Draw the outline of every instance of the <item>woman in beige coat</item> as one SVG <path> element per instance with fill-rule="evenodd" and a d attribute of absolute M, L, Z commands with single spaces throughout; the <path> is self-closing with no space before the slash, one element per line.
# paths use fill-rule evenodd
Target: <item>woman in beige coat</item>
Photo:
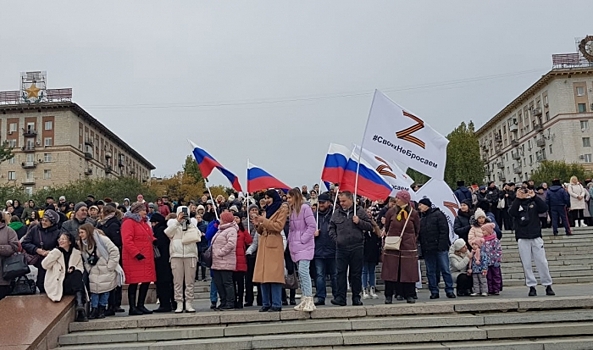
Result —
<path fill-rule="evenodd" d="M 282 287 L 285 282 L 284 271 L 284 246 L 281 232 L 284 230 L 289 211 L 288 205 L 283 203 L 278 193 L 274 190 L 268 190 L 265 195 L 266 205 L 266 215 L 256 217 L 255 222 L 257 231 L 259 235 L 256 262 L 254 273 L 253 282 L 257 283 L 261 283 L 262 297 L 262 307 L 259 312 L 276 312 L 281 311 L 282 301 Z"/>
<path fill-rule="evenodd" d="M 573 176 L 570 178 L 570 182 L 567 187 L 567 191 L 570 197 L 570 202 L 571 204 L 569 213 L 571 222 L 573 223 L 572 227 L 579 227 L 579 220 L 581 227 L 586 227 L 584 217 L 585 219 L 584 212 L 586 208 L 586 203 L 588 192 L 579 182 L 577 176 Z"/>

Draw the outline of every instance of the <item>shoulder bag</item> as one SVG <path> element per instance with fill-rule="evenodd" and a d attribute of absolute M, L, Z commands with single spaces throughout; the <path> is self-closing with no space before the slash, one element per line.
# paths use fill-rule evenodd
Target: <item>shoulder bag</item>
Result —
<path fill-rule="evenodd" d="M 506 204 L 505 202 L 505 198 L 504 197 L 500 199 L 499 200 L 497 206 L 498 209 L 504 209 Z"/>
<path fill-rule="evenodd" d="M 413 209 L 411 209 L 406 220 L 400 236 L 386 236 L 385 239 L 384 246 L 384 250 L 388 250 L 399 251 L 400 249 L 402 238 L 404 234 L 409 220 L 413 212 Z"/>
<path fill-rule="evenodd" d="M 3 259 L 2 268 L 2 278 L 7 281 L 10 281 L 18 277 L 24 276 L 30 272 L 30 269 L 27 263 L 25 256 L 19 251 L 11 256 Z"/>
<path fill-rule="evenodd" d="M 36 294 L 36 285 L 34 280 L 30 279 L 25 276 L 22 276 L 17 278 L 11 282 L 11 291 L 10 295 L 31 295 Z"/>
<path fill-rule="evenodd" d="M 213 260 L 212 251 L 212 247 L 218 234 L 218 231 L 213 238 L 211 243 L 209 247 L 202 253 L 202 262 L 205 266 L 209 268 L 212 266 Z"/>
<path fill-rule="evenodd" d="M 201 235 L 198 229 L 192 226 L 189 226 L 186 232 L 185 230 L 181 241 L 183 245 L 186 245 L 198 243 L 201 241 Z"/>

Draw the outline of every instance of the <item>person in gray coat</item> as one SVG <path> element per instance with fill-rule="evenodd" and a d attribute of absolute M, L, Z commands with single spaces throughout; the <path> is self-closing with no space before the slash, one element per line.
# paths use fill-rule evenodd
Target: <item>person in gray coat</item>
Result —
<path fill-rule="evenodd" d="M 63 223 L 61 228 L 61 232 L 65 232 L 71 234 L 78 242 L 78 233 L 79 227 L 86 223 L 96 226 L 96 222 L 88 216 L 88 209 L 87 204 L 83 202 L 80 202 L 75 205 L 73 213 L 71 219 Z"/>

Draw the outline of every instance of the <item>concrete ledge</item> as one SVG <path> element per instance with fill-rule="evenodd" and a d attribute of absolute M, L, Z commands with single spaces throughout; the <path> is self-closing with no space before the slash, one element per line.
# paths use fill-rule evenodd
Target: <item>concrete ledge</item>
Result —
<path fill-rule="evenodd" d="M 491 301 L 486 298 L 482 297 L 480 300 L 470 301 L 458 304 L 455 304 L 455 311 L 460 313 L 467 312 L 473 312 L 496 311 L 515 310 L 519 308 L 519 304 L 518 301 L 498 301 L 500 300 Z"/>
<path fill-rule="evenodd" d="M 480 343 L 472 342 L 466 343 L 448 342 L 444 342 L 443 345 L 448 349 L 469 349 L 492 350 L 510 349 L 515 350 L 544 350 L 544 344 L 527 340 L 528 341 L 496 341 L 478 342 Z"/>
<path fill-rule="evenodd" d="M 487 326 L 483 328 L 488 333 L 488 339 L 499 339 L 522 338 L 550 337 L 559 336 L 582 335 L 593 335 L 593 323 L 589 322 L 582 322 L 580 323 L 541 324 L 536 327 L 532 325 L 517 325 L 517 324 L 505 326 Z"/>
<path fill-rule="evenodd" d="M 267 335 L 282 334 L 301 333 L 324 332 L 330 332 L 347 331 L 352 330 L 351 320 L 329 320 L 327 321 L 315 321 L 295 322 L 268 324 L 254 324 L 247 327 L 243 325 L 237 326 L 229 326 L 224 329 L 224 336 L 228 337 L 233 336 L 252 336 Z M 317 337 L 318 333 L 313 336 Z"/>
<path fill-rule="evenodd" d="M 343 343 L 342 334 L 338 332 L 333 332 L 331 333 L 320 333 L 313 337 L 307 334 L 293 334 L 273 336 L 268 336 L 264 337 L 254 336 L 252 340 L 252 349 L 267 349 L 290 348 L 315 347 L 322 346 L 341 346 Z"/>
<path fill-rule="evenodd" d="M 232 340 L 228 339 L 210 339 L 188 340 L 154 343 L 149 346 L 148 350 L 194 350 L 198 349 L 203 350 L 247 350 L 252 349 L 252 340 L 251 336 L 246 338 L 233 338 Z M 121 348 L 117 349 L 121 350 Z"/>
<path fill-rule="evenodd" d="M 409 315 L 440 314 L 450 314 L 455 312 L 454 308 L 455 304 L 451 303 L 427 303 L 409 304 L 404 304 L 379 305 L 371 306 L 366 308 L 368 316 L 386 316 Z"/>
<path fill-rule="evenodd" d="M 593 337 L 577 337 L 579 338 L 565 339 L 556 339 L 544 340 L 542 341 L 544 350 L 563 350 L 586 349 L 591 349 L 593 342 Z"/>
<path fill-rule="evenodd" d="M 593 307 L 593 296 L 582 296 L 578 298 L 570 297 L 550 297 L 545 299 L 531 300 L 523 300 L 519 301 L 519 309 L 555 309 L 578 308 Z"/>
<path fill-rule="evenodd" d="M 446 316 L 413 317 L 392 317 L 351 320 L 352 330 L 357 331 L 362 330 L 393 329 L 445 327 L 481 326 L 484 325 L 484 318 L 480 316 L 458 315 Z"/>
<path fill-rule="evenodd" d="M 480 340 L 487 339 L 487 332 L 476 327 L 466 327 L 461 333 L 458 328 L 423 329 L 395 330 L 367 332 L 354 332 L 343 335 L 345 345 L 389 344 L 432 342 L 447 341 L 454 335 L 456 340 Z"/>
<path fill-rule="evenodd" d="M 570 311 L 563 311 L 539 313 L 530 312 L 518 314 L 514 313 L 494 314 L 489 315 L 485 313 L 483 316 L 485 325 L 523 324 L 538 323 L 570 322 L 583 321 L 593 321 L 593 311 L 587 310 L 574 310 Z"/>
<path fill-rule="evenodd" d="M 360 306 L 354 306 L 352 307 L 337 307 L 317 309 L 317 310 L 311 313 L 311 318 L 314 319 L 341 318 L 348 318 L 363 317 L 367 316 L 367 308 Z"/>
<path fill-rule="evenodd" d="M 256 322 L 263 322 L 280 321 L 280 314 L 283 312 L 265 312 L 239 311 L 234 311 L 232 312 L 224 312 L 220 313 L 220 323 L 223 324 L 241 323 Z"/>

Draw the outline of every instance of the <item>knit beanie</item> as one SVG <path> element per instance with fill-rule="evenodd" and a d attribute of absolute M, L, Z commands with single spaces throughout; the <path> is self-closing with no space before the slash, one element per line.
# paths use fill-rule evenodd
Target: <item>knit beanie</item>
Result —
<path fill-rule="evenodd" d="M 480 208 L 476 209 L 474 216 L 474 219 L 477 220 L 481 217 L 486 217 L 486 215 L 484 211 Z"/>
<path fill-rule="evenodd" d="M 489 236 L 494 234 L 495 223 L 487 223 L 483 225 L 482 224 L 481 228 L 484 236 Z"/>
<path fill-rule="evenodd" d="M 78 212 L 79 210 L 83 208 L 83 207 L 88 208 L 86 203 L 84 202 L 79 202 L 75 205 L 74 209 L 74 213 Z"/>
<path fill-rule="evenodd" d="M 432 208 L 432 203 L 429 198 L 422 198 L 419 202 L 419 204 L 423 204 L 429 207 L 430 208 Z"/>
<path fill-rule="evenodd" d="M 255 204 L 253 204 L 249 206 L 247 211 L 249 212 L 253 209 L 257 209 L 259 212 L 259 207 Z"/>
<path fill-rule="evenodd" d="M 453 243 L 453 247 L 454 251 L 458 251 L 462 249 L 466 244 L 466 243 L 463 239 L 459 238 Z"/>
<path fill-rule="evenodd" d="M 146 207 L 144 203 L 136 202 L 131 206 L 130 211 L 133 213 L 138 213 L 143 210 L 146 210 Z"/>
<path fill-rule="evenodd" d="M 221 223 L 223 224 L 230 223 L 234 221 L 234 215 L 230 212 L 223 212 L 220 216 Z"/>
<path fill-rule="evenodd" d="M 409 203 L 411 199 L 410 193 L 409 192 L 404 190 L 401 190 L 397 192 L 395 198 L 398 198 L 406 203 Z"/>
<path fill-rule="evenodd" d="M 52 225 L 55 225 L 59 223 L 60 217 L 54 210 L 48 209 L 49 210 L 45 210 L 43 217 L 44 218 L 48 219 Z"/>

